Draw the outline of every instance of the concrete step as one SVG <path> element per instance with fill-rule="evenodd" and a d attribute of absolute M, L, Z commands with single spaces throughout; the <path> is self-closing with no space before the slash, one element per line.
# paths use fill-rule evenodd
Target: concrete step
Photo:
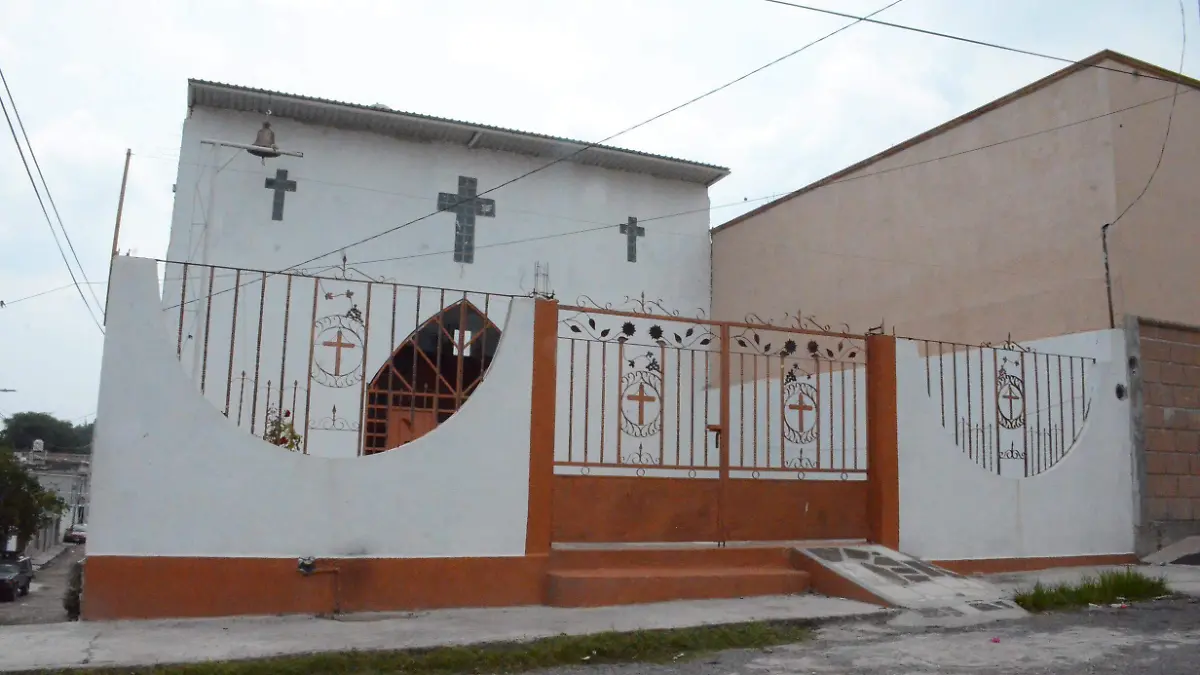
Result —
<path fill-rule="evenodd" d="M 547 578 L 547 605 L 559 607 L 593 607 L 697 599 L 737 598 L 755 596 L 795 594 L 805 592 L 809 584 L 809 573 L 782 567 L 762 567 L 735 566 L 731 567 L 684 567 L 680 568 L 638 567 L 551 570 Z"/>
<path fill-rule="evenodd" d="M 688 569 L 733 568 L 751 567 L 760 568 L 793 568 L 791 547 L 754 547 L 736 548 L 699 547 L 695 548 L 626 548 L 552 549 L 549 559 L 549 570 L 574 570 L 619 568 Z"/>

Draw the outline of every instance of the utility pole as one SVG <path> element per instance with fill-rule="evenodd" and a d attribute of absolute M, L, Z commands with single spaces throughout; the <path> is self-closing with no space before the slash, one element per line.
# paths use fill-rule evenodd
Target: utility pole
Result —
<path fill-rule="evenodd" d="M 110 263 L 109 277 L 108 280 L 110 285 L 106 287 L 106 298 L 103 317 L 106 323 L 107 310 L 107 306 L 111 296 L 111 290 L 112 266 L 118 254 L 119 236 L 120 229 L 129 171 L 131 155 L 131 149 L 127 149 L 124 163 L 124 167 L 117 207 L 115 228 Z"/>

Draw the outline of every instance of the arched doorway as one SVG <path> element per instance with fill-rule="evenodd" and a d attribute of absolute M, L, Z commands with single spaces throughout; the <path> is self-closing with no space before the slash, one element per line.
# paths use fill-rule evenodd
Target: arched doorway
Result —
<path fill-rule="evenodd" d="M 374 454 L 398 447 L 424 435 L 444 422 L 460 408 L 482 380 L 494 357 L 501 335 L 500 330 L 468 300 L 464 299 L 446 308 L 423 324 L 400 345 L 371 381 L 367 393 L 367 421 L 364 436 L 364 454 Z"/>

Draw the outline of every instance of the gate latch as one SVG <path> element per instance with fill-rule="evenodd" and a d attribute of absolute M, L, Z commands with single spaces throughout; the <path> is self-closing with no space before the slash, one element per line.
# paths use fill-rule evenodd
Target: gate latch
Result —
<path fill-rule="evenodd" d="M 721 446 L 721 441 L 722 429 L 721 425 L 717 424 L 707 424 L 707 430 L 715 434 L 715 447 L 719 450 Z"/>

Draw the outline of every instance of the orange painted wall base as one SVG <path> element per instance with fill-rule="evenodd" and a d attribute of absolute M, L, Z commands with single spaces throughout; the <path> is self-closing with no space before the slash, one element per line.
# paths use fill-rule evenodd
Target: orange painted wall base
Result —
<path fill-rule="evenodd" d="M 87 620 L 219 617 L 217 616 L 332 613 L 336 604 L 344 612 L 390 611 L 460 607 L 512 606 L 541 604 L 544 600 L 547 555 L 535 556 L 482 558 L 353 558 L 317 560 L 316 570 L 327 570 L 306 577 L 298 572 L 296 558 L 227 558 L 88 556 L 82 617 Z"/>
<path fill-rule="evenodd" d="M 1035 571 L 1056 568 L 1139 564 L 1139 559 L 1134 553 L 1122 554 L 1055 557 L 976 559 L 929 561 L 933 564 L 956 573 L 964 575 L 981 574 L 996 574 Z"/>

